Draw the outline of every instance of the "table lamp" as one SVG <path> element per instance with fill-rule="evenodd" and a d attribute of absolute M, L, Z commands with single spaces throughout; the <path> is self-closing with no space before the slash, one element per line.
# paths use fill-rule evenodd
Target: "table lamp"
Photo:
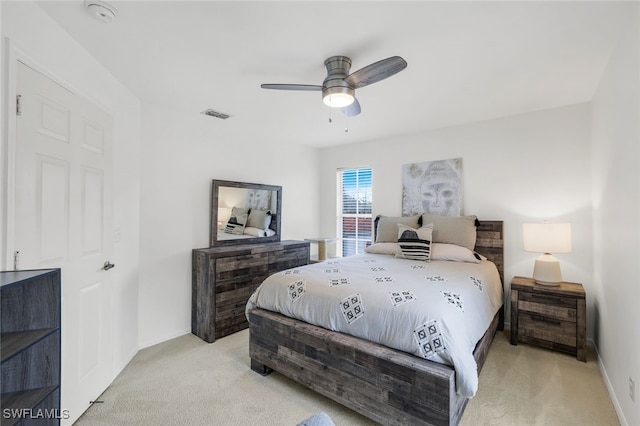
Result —
<path fill-rule="evenodd" d="M 533 272 L 533 278 L 536 283 L 544 285 L 557 286 L 562 282 L 562 278 L 559 260 L 552 255 L 556 253 L 568 253 L 572 251 L 571 238 L 571 224 L 567 223 L 555 223 L 544 222 L 540 223 L 523 223 L 523 236 L 524 250 L 531 252 L 544 253 L 536 259 Z"/>

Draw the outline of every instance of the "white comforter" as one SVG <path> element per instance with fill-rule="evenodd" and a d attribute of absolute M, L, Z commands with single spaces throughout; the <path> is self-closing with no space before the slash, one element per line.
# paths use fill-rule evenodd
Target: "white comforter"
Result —
<path fill-rule="evenodd" d="M 454 366 L 456 370 L 457 393 L 470 398 L 476 394 L 478 383 L 477 366 L 472 354 L 475 346 L 485 332 L 502 303 L 502 287 L 496 266 L 492 262 L 468 263 L 445 261 L 422 262 L 376 254 L 363 254 L 305 266 L 276 273 L 265 280 L 249 299 L 246 309 L 247 314 L 255 307 L 277 312 L 319 326 L 359 337 L 441 363 Z"/>

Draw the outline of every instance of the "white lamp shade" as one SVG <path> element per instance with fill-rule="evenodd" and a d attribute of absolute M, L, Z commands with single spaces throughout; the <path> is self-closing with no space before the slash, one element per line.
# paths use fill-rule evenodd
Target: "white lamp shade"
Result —
<path fill-rule="evenodd" d="M 537 284 L 556 286 L 562 282 L 560 263 L 551 253 L 568 253 L 572 251 L 571 238 L 571 225 L 568 223 L 552 223 L 545 222 L 541 223 L 527 223 L 523 224 L 523 243 L 525 251 L 544 253 L 536 259 L 533 272 L 533 278 Z"/>
<path fill-rule="evenodd" d="M 541 223 L 527 223 L 523 224 L 523 242 L 525 251 L 541 253 L 568 253 L 572 251 L 571 236 L 571 224 L 567 223 L 552 223 L 545 222 Z"/>

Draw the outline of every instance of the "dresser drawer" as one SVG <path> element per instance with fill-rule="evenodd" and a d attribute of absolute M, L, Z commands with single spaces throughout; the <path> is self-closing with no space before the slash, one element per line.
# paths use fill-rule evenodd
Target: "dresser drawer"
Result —
<path fill-rule="evenodd" d="M 576 325 L 575 320 L 572 322 L 559 320 L 554 318 L 550 318 L 539 314 L 523 312 L 521 310 L 518 325 L 518 334 L 523 341 L 527 341 L 527 338 L 542 340 L 572 347 L 576 347 Z"/>
<path fill-rule="evenodd" d="M 528 312 L 541 315 L 542 316 L 563 321 L 576 322 L 577 314 L 577 304 L 576 299 L 567 297 L 543 295 L 522 291 L 519 296 L 518 309 L 522 312 Z"/>
<path fill-rule="evenodd" d="M 283 250 L 278 252 L 274 252 L 270 253 L 269 268 L 269 274 L 296 267 L 308 264 L 309 260 L 309 246 Z"/>
<path fill-rule="evenodd" d="M 268 253 L 258 253 L 229 257 L 219 258 L 215 260 L 215 278 L 216 282 L 227 280 L 242 280 L 248 277 L 253 277 L 257 276 L 263 279 L 268 274 L 269 268 L 269 257 Z"/>

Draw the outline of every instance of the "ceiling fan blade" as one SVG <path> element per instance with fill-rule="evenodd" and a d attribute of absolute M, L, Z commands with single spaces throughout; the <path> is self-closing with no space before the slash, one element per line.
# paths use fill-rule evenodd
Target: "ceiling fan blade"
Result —
<path fill-rule="evenodd" d="M 398 56 L 394 56 L 371 64 L 351 74 L 345 78 L 345 81 L 354 88 L 360 88 L 374 83 L 389 77 L 401 71 L 407 67 L 407 62 L 402 58 Z"/>
<path fill-rule="evenodd" d="M 354 102 L 351 104 L 345 107 L 341 108 L 341 111 L 345 116 L 350 117 L 355 116 L 361 113 L 361 107 L 357 99 L 358 98 L 354 98 Z"/>
<path fill-rule="evenodd" d="M 322 86 L 317 85 L 295 84 L 261 84 L 261 88 L 266 89 L 284 90 L 307 91 L 322 91 Z"/>

